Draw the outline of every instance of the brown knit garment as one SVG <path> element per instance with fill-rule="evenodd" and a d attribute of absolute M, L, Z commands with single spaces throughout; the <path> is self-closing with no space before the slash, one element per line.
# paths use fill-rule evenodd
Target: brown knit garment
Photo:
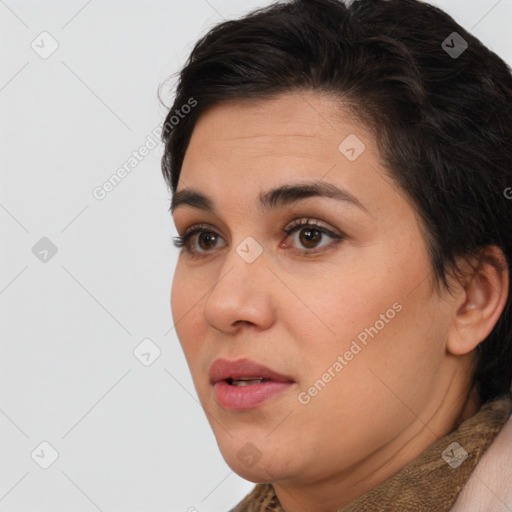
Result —
<path fill-rule="evenodd" d="M 512 413 L 512 394 L 508 393 L 484 404 L 476 414 L 466 420 L 455 430 L 438 440 L 419 456 L 381 484 L 367 492 L 336 512 L 446 512 L 451 509 L 478 462 L 482 456 L 500 432 Z M 229 512 L 284 512 L 271 484 L 257 484 L 251 493 Z M 451 465 L 441 456 L 454 441 L 467 452 L 467 459 L 460 463 L 463 458 L 456 458 L 463 452 L 457 448 L 453 451 L 449 450 L 445 455 Z"/>

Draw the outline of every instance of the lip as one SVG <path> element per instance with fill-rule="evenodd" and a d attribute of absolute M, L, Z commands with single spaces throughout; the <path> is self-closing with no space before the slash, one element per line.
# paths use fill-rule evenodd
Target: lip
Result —
<path fill-rule="evenodd" d="M 291 377 L 281 374 L 257 362 L 245 358 L 232 361 L 222 358 L 218 358 L 212 364 L 209 371 L 210 381 L 212 385 L 229 378 L 233 379 L 253 377 L 258 377 L 277 382 L 295 382 Z"/>
<path fill-rule="evenodd" d="M 240 359 L 232 362 L 226 359 L 216 359 L 212 365 L 209 372 L 211 382 L 218 402 L 223 408 L 234 411 L 243 411 L 253 409 L 261 405 L 271 398 L 283 392 L 296 384 L 291 377 L 281 374 L 265 366 L 248 359 Z M 243 377 L 258 377 L 271 380 L 254 384 L 239 386 L 229 384 L 226 379 L 237 379 Z"/>

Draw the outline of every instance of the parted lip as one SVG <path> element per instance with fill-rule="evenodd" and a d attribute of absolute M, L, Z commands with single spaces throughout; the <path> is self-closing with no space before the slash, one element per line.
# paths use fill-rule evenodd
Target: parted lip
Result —
<path fill-rule="evenodd" d="M 251 360 L 245 358 L 232 361 L 223 358 L 219 358 L 214 361 L 209 370 L 210 380 L 211 384 L 228 379 L 249 378 L 249 377 L 271 379 L 269 380 L 280 382 L 294 382 L 291 377 L 281 374 L 263 365 Z"/>

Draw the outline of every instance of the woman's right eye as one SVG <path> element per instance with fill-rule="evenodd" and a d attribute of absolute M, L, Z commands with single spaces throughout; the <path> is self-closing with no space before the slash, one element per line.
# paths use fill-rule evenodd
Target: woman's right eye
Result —
<path fill-rule="evenodd" d="M 196 227 L 186 230 L 183 236 L 174 237 L 174 246 L 178 248 L 184 247 L 189 254 L 192 254 L 205 252 L 209 252 L 208 248 L 202 251 L 197 251 L 195 248 L 191 250 L 191 242 L 197 233 L 197 239 L 200 245 L 204 244 L 208 246 L 212 244 L 212 239 L 214 243 L 219 235 L 208 228 L 208 226 L 196 226 Z"/>

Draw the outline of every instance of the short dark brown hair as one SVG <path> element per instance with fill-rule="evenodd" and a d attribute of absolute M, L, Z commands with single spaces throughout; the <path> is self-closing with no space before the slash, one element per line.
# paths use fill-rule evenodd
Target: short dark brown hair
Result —
<path fill-rule="evenodd" d="M 179 75 L 174 102 L 165 120 L 162 134 L 165 150 L 162 159 L 162 173 L 171 192 L 176 190 L 185 154 L 197 120 L 209 107 L 234 100 L 267 99 L 288 92 L 311 90 L 336 95 L 373 131 L 390 176 L 408 195 L 421 218 L 436 286 L 441 283 L 448 287 L 447 273 L 458 270 L 455 259 L 462 254 L 483 257 L 482 249 L 492 244 L 503 249 L 509 274 L 512 257 L 512 199 L 504 192 L 512 187 L 512 74 L 506 63 L 440 9 L 419 0 L 356 0 L 348 5 L 339 0 L 294 0 L 264 7 L 240 18 L 219 23 L 198 41 Z M 475 350 L 473 381 L 484 403 L 510 389 L 512 378 L 512 341 L 511 296 L 509 283 L 508 297 L 504 311 L 488 337 Z M 175 112 L 193 98 L 198 104 L 177 122 L 171 122 Z"/>

